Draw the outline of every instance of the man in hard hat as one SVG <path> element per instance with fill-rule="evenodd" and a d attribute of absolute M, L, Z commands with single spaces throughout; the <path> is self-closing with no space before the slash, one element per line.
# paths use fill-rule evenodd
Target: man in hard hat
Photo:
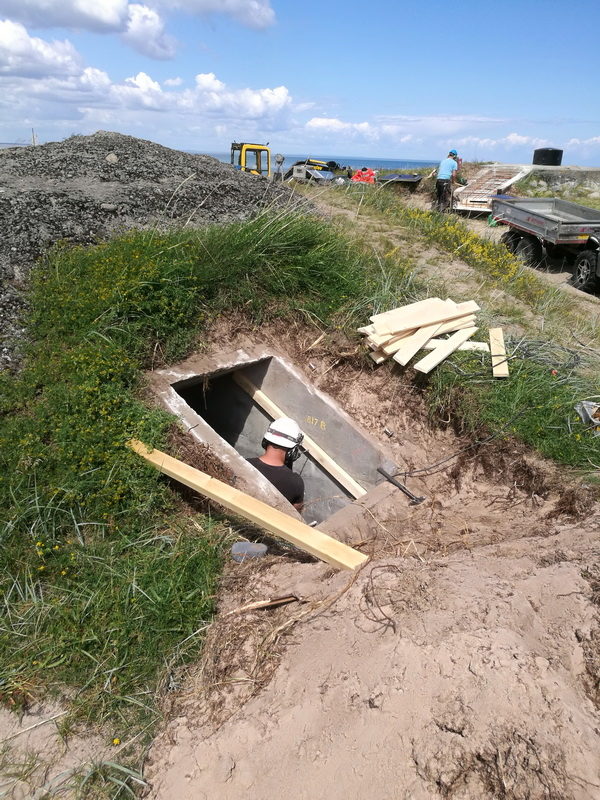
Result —
<path fill-rule="evenodd" d="M 298 511 L 302 510 L 304 499 L 304 483 L 301 477 L 292 471 L 291 466 L 300 454 L 300 445 L 304 437 L 297 423 L 289 417 L 282 417 L 271 423 L 262 440 L 262 446 L 265 451 L 262 456 L 248 459 L 249 463 L 261 472 Z"/>
<path fill-rule="evenodd" d="M 451 206 L 452 192 L 452 187 L 456 180 L 456 175 L 458 168 L 458 155 L 456 149 L 451 149 L 447 157 L 440 162 L 437 173 L 436 186 L 436 196 L 433 209 L 442 212 L 446 211 Z"/>

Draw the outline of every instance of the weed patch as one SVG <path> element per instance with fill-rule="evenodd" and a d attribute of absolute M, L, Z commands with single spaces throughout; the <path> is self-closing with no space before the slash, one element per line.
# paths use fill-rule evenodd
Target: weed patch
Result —
<path fill-rule="evenodd" d="M 77 717 L 108 724 L 112 736 L 124 739 L 156 715 L 156 694 L 175 668 L 195 653 L 212 612 L 214 591 L 220 571 L 224 534 L 217 522 L 178 515 L 180 497 L 125 446 L 132 436 L 163 449 L 173 433 L 172 417 L 142 402 L 143 370 L 185 356 L 193 345 L 202 345 L 202 330 L 223 311 L 242 310 L 252 322 L 303 313 L 332 326 L 347 324 L 406 294 L 409 279 L 404 263 L 389 259 L 383 265 L 314 217 L 267 212 L 249 222 L 207 228 L 199 232 L 133 233 L 91 248 L 56 248 L 33 275 L 28 324 L 29 341 L 26 364 L 19 375 L 0 374 L 0 599 L 2 607 L 0 699 L 12 707 L 22 707 L 49 690 L 68 693 Z"/>

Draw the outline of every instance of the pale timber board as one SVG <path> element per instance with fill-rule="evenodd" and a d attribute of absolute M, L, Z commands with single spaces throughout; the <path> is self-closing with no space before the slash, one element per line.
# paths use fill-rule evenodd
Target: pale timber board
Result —
<path fill-rule="evenodd" d="M 375 350 L 368 354 L 374 362 L 378 365 L 382 363 L 390 357 L 381 350 Z"/>
<path fill-rule="evenodd" d="M 434 298 L 426 298 L 426 299 L 402 306 L 397 307 L 381 313 L 371 316 L 369 319 L 374 323 L 381 321 L 391 316 L 394 316 L 404 312 L 410 313 L 413 310 L 423 309 L 432 304 L 433 303 L 445 302 L 436 297 Z"/>
<path fill-rule="evenodd" d="M 471 327 L 474 325 L 476 318 L 475 314 L 467 314 L 466 316 L 457 318 L 445 323 L 441 324 L 437 334 L 438 335 L 445 333 L 453 332 L 467 327 Z"/>
<path fill-rule="evenodd" d="M 367 556 L 288 515 L 247 494 L 224 483 L 158 450 L 149 450 L 141 441 L 131 440 L 128 445 L 137 453 L 162 472 L 223 506 L 234 513 L 254 523 L 291 543 L 314 556 L 338 568 L 354 570 L 360 566 L 367 560 Z"/>
<path fill-rule="evenodd" d="M 509 376 L 509 369 L 506 352 L 502 328 L 493 328 L 489 329 L 490 348 L 492 363 L 493 376 L 499 378 L 504 378 Z"/>
<path fill-rule="evenodd" d="M 400 317 L 405 314 L 411 314 L 414 312 L 424 311 L 426 308 L 433 307 L 445 302 L 438 297 L 428 297 L 424 300 L 419 300 L 415 303 L 410 303 L 404 306 L 397 306 L 397 308 L 392 308 L 388 311 L 384 311 L 380 314 L 375 314 L 369 318 L 376 328 L 378 323 L 387 320 L 393 317 Z"/>
<path fill-rule="evenodd" d="M 475 314 L 464 316 L 454 321 L 440 324 L 436 331 L 436 336 L 446 333 L 466 328 L 473 327 L 475 320 Z M 404 339 L 395 339 L 391 344 L 384 345 L 380 348 L 382 353 L 389 356 L 395 354 L 402 347 L 406 340 Z"/>
<path fill-rule="evenodd" d="M 370 334 L 368 337 L 369 344 L 376 348 L 398 341 L 414 334 L 419 329 L 416 327 L 397 334 L 385 334 L 381 335 L 375 334 Z"/>
<path fill-rule="evenodd" d="M 392 335 L 408 328 L 417 326 L 421 327 L 432 324 L 450 321 L 469 313 L 474 313 L 480 309 L 475 301 L 468 301 L 453 308 L 442 300 L 442 306 L 437 306 L 421 313 L 410 316 L 403 317 L 400 322 L 389 321 L 386 323 L 387 327 L 385 330 L 376 325 L 376 331 L 381 334 L 388 332 Z"/>
<path fill-rule="evenodd" d="M 478 328 L 473 327 L 456 332 L 426 356 L 414 365 L 415 370 L 425 373 L 429 372 L 471 337 L 475 334 Z"/>
<path fill-rule="evenodd" d="M 435 336 L 440 326 L 437 322 L 432 325 L 421 328 L 403 344 L 393 357 L 395 362 L 403 366 L 405 366 L 427 342 L 430 339 Z M 384 347 L 383 352 L 386 352 Z"/>
<path fill-rule="evenodd" d="M 412 328 L 416 328 L 457 315 L 451 305 L 438 298 L 430 298 L 430 299 L 399 308 L 387 313 L 388 315 L 380 319 L 370 318 L 374 325 L 376 334 L 382 335 L 387 334 L 391 335 Z"/>
<path fill-rule="evenodd" d="M 320 447 L 306 432 L 301 446 L 342 486 L 356 499 L 366 494 L 366 490 L 361 486 Z M 235 382 L 252 397 L 255 402 L 270 416 L 275 419 L 288 415 L 282 410 L 261 390 L 256 387 L 248 378 L 236 371 L 232 375 Z"/>
<path fill-rule="evenodd" d="M 370 325 L 364 326 L 356 329 L 358 333 L 366 335 L 369 335 L 375 332 L 374 327 L 372 324 Z"/>
<path fill-rule="evenodd" d="M 461 351 L 475 351 L 490 352 L 490 348 L 487 342 L 468 341 L 456 348 Z M 429 340 L 422 348 L 426 350 L 434 350 L 439 345 L 448 340 L 435 338 Z"/>

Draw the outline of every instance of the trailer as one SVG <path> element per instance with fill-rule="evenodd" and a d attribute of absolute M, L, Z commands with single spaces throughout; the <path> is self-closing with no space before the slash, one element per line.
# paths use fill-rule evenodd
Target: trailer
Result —
<path fill-rule="evenodd" d="M 546 258 L 553 260 L 561 259 L 572 266 L 573 272 L 570 283 L 577 288 L 587 292 L 595 290 L 600 273 L 600 210 L 591 208 L 558 198 L 512 198 L 500 196 L 492 199 L 492 214 L 496 221 L 508 225 L 509 229 L 501 238 L 506 247 L 530 266 L 536 266 Z"/>
<path fill-rule="evenodd" d="M 527 165 L 491 164 L 484 167 L 470 179 L 466 185 L 455 188 L 453 194 L 453 210 L 458 211 L 483 212 L 490 212 L 492 199 L 497 195 L 506 193 L 507 188 L 527 176 L 533 168 Z"/>

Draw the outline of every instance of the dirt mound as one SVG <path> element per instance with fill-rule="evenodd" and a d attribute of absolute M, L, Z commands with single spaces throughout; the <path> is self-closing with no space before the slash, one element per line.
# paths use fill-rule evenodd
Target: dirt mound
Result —
<path fill-rule="evenodd" d="M 15 356 L 15 340 L 24 333 L 17 321 L 25 300 L 24 285 L 31 266 L 51 245 L 59 240 L 88 245 L 124 229 L 176 225 L 199 225 L 247 218 L 270 203 L 289 204 L 292 194 L 289 188 L 257 176 L 242 173 L 210 156 L 196 155 L 170 149 L 152 142 L 116 133 L 100 131 L 90 136 L 73 136 L 66 140 L 33 147 L 8 148 L 0 151 L 0 224 L 3 234 L 0 244 L 0 318 L 2 325 L 0 344 L 0 369 L 11 364 Z"/>
<path fill-rule="evenodd" d="M 423 563 L 399 559 L 368 564 L 348 590 L 339 596 L 348 574 L 331 577 L 322 565 L 294 565 L 296 580 L 339 599 L 318 607 L 288 635 L 288 649 L 270 684 L 217 727 L 208 723 L 200 682 L 180 706 L 178 714 L 152 748 L 147 774 L 153 799 L 215 797 L 225 800 L 329 797 L 333 800 L 358 797 L 438 798 L 532 800 L 598 797 L 598 713 L 585 690 L 585 643 L 590 641 L 595 615 L 590 584 L 582 577 L 581 563 L 561 561 L 541 567 L 538 556 L 573 541 L 572 533 L 562 533 L 552 542 L 521 541 L 506 548 L 488 547 L 466 557 L 464 553 Z M 261 590 L 267 596 L 289 591 L 291 571 L 275 565 L 262 577 Z M 595 552 L 592 538 L 582 534 L 569 556 L 583 563 Z M 244 687 L 254 678 L 240 666 L 234 649 L 236 672 L 226 675 L 227 683 Z M 273 618 L 273 631 L 283 628 L 280 618 Z"/>
<path fill-rule="evenodd" d="M 223 579 L 218 617 L 207 633 L 201 664 L 191 667 L 165 703 L 168 722 L 151 749 L 145 771 L 151 800 L 211 798 L 226 800 L 327 797 L 336 800 L 351 798 L 556 800 L 600 798 L 598 578 L 600 516 L 596 505 L 577 502 L 562 472 L 510 441 L 494 441 L 468 451 L 450 424 L 433 428 L 418 387 L 386 370 L 368 370 L 352 360 L 337 363 L 324 342 L 308 351 L 315 332 L 286 326 L 286 354 L 307 369 L 313 382 L 325 389 L 407 469 L 410 488 L 428 499 L 412 508 L 398 491 L 371 508 L 369 534 L 349 524 L 347 538 L 373 557 L 358 575 L 335 572 L 323 564 L 299 562 L 293 553 L 242 566 L 231 564 Z M 248 603 L 292 594 L 304 601 L 268 610 L 243 610 Z M 261 331 L 262 339 L 275 345 L 284 337 L 276 325 Z M 445 468 L 417 471 L 450 456 Z M 225 321 L 214 336 L 223 345 Z"/>

